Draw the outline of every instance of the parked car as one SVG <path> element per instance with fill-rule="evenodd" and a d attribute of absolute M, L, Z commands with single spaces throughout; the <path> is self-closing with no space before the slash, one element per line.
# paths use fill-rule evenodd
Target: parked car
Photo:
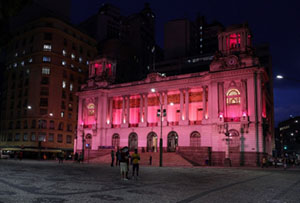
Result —
<path fill-rule="evenodd" d="M 4 150 L 0 150 L 0 159 L 6 159 L 10 158 L 9 152 Z"/>

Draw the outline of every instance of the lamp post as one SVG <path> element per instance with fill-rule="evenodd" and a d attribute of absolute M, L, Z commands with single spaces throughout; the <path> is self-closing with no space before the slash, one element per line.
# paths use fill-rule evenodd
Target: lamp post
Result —
<path fill-rule="evenodd" d="M 159 96 L 157 97 L 159 97 L 158 101 L 159 99 L 160 108 L 157 114 L 160 118 L 160 142 L 159 144 L 160 148 L 159 152 L 160 150 L 160 159 L 159 166 L 162 167 L 163 163 L 163 140 L 162 136 L 163 124 L 163 116 L 166 116 L 166 111 L 167 110 L 163 109 L 163 106 Z M 151 88 L 151 92 L 153 93 L 157 93 L 156 92 L 155 88 Z"/>
<path fill-rule="evenodd" d="M 227 164 L 231 167 L 230 152 L 230 134 L 228 130 L 228 124 L 226 123 L 224 124 L 225 132 L 226 133 L 224 133 L 226 137 L 227 149 L 227 153 L 224 155 L 226 156 L 225 159 L 225 163 L 229 163 Z"/>

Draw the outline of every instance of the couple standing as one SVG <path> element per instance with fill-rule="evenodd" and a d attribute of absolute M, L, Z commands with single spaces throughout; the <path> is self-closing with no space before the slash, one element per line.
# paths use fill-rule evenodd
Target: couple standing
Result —
<path fill-rule="evenodd" d="M 139 164 L 140 156 L 137 149 L 135 149 L 134 153 L 130 156 L 129 151 L 125 151 L 121 150 L 121 153 L 120 165 L 121 179 L 124 180 L 128 180 L 129 164 L 129 160 L 131 157 L 131 163 L 133 167 L 132 168 L 132 176 L 134 177 L 136 170 L 136 178 L 138 177 L 139 169 Z"/>

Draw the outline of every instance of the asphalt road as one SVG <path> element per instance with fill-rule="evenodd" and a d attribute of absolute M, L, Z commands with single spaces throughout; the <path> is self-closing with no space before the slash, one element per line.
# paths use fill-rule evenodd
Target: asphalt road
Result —
<path fill-rule="evenodd" d="M 75 202 L 136 202 L 178 202 L 182 203 L 197 202 L 203 202 L 207 203 L 214 202 L 256 202 L 269 202 L 273 203 L 290 202 L 300 203 L 300 169 L 289 169 L 285 171 L 283 169 L 237 168 L 222 168 L 200 167 L 189 168 L 169 167 L 140 167 L 140 176 L 138 180 L 131 179 L 127 181 L 121 180 L 120 175 L 119 168 L 103 165 L 81 164 L 69 162 L 62 164 L 53 161 L 11 160 L 0 160 L 0 203 L 21 202 L 46 203 Z"/>

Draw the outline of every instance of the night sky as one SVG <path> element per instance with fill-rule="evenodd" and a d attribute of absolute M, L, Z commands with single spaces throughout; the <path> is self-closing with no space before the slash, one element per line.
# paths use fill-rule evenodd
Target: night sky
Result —
<path fill-rule="evenodd" d="M 209 23 L 216 20 L 226 26 L 239 23 L 248 22 L 254 38 L 254 44 L 269 43 L 271 48 L 272 61 L 273 65 L 274 91 L 275 115 L 275 120 L 276 124 L 281 121 L 289 118 L 291 116 L 300 116 L 300 22 L 300 2 L 296 0 L 280 1 L 266 0 L 238 1 L 228 0 L 224 1 L 211 0 L 207 1 L 193 0 L 174 0 L 170 1 L 156 0 L 148 1 L 153 11 L 156 15 L 156 41 L 163 49 L 163 27 L 166 22 L 173 19 L 187 18 L 193 21 L 198 14 L 204 15 Z M 72 0 L 71 18 L 73 23 L 77 24 L 97 12 L 100 6 L 104 3 L 110 3 L 120 8 L 122 15 L 127 15 L 138 12 L 144 7 L 144 1 L 138 0 L 130 0 L 126 1 L 118 0 L 107 1 L 93 0 Z M 284 75 L 286 79 L 279 80 L 274 77 L 278 74 Z"/>

